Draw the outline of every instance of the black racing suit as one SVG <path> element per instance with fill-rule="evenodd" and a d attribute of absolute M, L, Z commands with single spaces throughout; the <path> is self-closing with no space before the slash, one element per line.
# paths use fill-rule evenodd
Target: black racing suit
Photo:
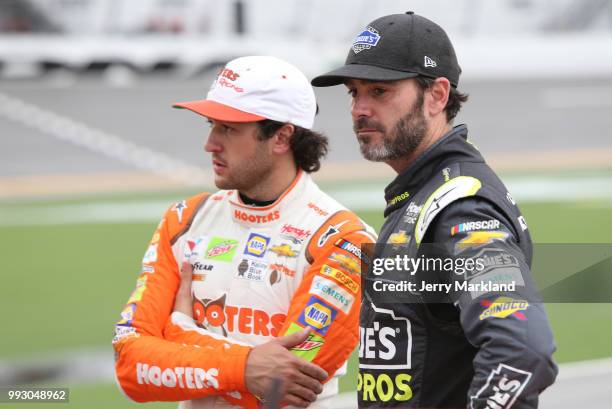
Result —
<path fill-rule="evenodd" d="M 555 346 L 545 311 L 537 296 L 531 273 L 532 244 L 526 222 L 507 190 L 473 145 L 467 141 L 467 127 L 462 125 L 454 128 L 401 173 L 385 190 L 387 206 L 383 225 L 369 270 L 364 273 L 363 296 L 360 318 L 360 366 L 358 384 L 359 407 L 444 408 L 537 408 L 539 393 L 554 382 L 558 370 L 552 359 Z M 398 258 L 453 260 L 450 265 L 434 264 L 428 268 L 393 267 L 373 269 L 378 260 Z M 449 285 L 443 290 L 429 291 L 421 283 Z M 398 291 L 399 284 L 410 281 L 418 287 Z M 466 269 L 468 259 L 473 260 L 471 267 Z M 394 285 L 381 290 L 383 283 Z"/>

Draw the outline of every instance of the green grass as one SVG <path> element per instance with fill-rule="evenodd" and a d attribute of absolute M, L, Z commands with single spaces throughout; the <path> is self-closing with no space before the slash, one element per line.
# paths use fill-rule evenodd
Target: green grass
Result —
<path fill-rule="evenodd" d="M 137 278 L 141 258 L 156 224 L 156 222 L 138 224 L 99 224 L 85 225 L 0 227 L 1 270 L 0 305 L 3 326 L 0 359 L 18 359 L 29 355 L 88 346 L 110 347 L 114 323 Z M 528 204 L 521 206 L 529 224 L 535 243 L 612 243 L 612 207 L 608 201 L 587 203 L 550 203 Z M 558 347 L 556 361 L 563 362 L 612 356 L 612 345 L 609 341 L 612 337 L 612 304 L 552 304 L 547 306 Z M 88 407 L 94 402 L 97 407 L 127 408 L 136 406 L 120 395 L 114 384 L 74 386 L 71 390 L 71 407 Z M 343 390 L 355 389 L 356 356 L 349 361 L 349 375 L 340 382 Z M 359 214 L 377 230 L 384 221 L 379 211 Z M 44 404 L 46 408 L 68 406 Z M 175 402 L 158 407 L 176 407 Z M 7 206 L 0 205 L 0 211 L 7 211 Z"/>

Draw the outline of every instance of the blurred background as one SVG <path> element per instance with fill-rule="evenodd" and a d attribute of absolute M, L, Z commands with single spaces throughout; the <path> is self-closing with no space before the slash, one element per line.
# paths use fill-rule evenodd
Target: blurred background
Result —
<path fill-rule="evenodd" d="M 0 339 L 0 387 L 22 385 L 70 386 L 71 408 L 95 406 L 134 407 L 114 386 L 111 341 L 115 321 L 135 284 L 143 252 L 165 207 L 197 191 L 212 190 L 210 158 L 202 149 L 209 128 L 201 117 L 169 108 L 173 102 L 203 98 L 218 69 L 229 59 L 245 55 L 274 55 L 291 61 L 310 77 L 341 65 L 356 34 L 378 16 L 412 10 L 443 25 L 454 43 L 463 72 L 459 88 L 471 96 L 455 123 L 467 123 L 473 140 L 519 202 L 537 243 L 612 243 L 612 133 L 609 128 L 612 105 L 612 0 L 388 0 L 384 1 L 340 0 L 0 0 L 0 295 L 3 330 Z M 612 373 L 612 309 L 610 304 L 558 304 L 547 305 L 558 346 L 556 360 L 562 364 L 559 382 L 543 394 L 542 408 L 584 407 L 609 408 Z M 383 188 L 395 175 L 386 166 L 362 161 L 351 128 L 348 96 L 343 87 L 316 89 L 320 110 L 315 128 L 329 135 L 331 151 L 321 171 L 314 175 L 322 187 L 377 228 L 382 224 Z M 354 408 L 355 358 L 345 379 L 337 408 Z M 173 403 L 152 406 L 176 407 Z"/>

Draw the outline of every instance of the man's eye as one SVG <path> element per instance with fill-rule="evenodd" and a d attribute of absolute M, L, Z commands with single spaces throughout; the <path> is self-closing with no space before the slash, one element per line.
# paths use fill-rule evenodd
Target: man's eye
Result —
<path fill-rule="evenodd" d="M 373 90 L 373 94 L 379 96 L 384 95 L 382 94 L 386 93 L 386 89 L 382 88 L 374 88 Z"/>
<path fill-rule="evenodd" d="M 352 97 L 355 97 L 356 93 L 356 90 L 354 89 L 348 89 L 347 93 Z"/>

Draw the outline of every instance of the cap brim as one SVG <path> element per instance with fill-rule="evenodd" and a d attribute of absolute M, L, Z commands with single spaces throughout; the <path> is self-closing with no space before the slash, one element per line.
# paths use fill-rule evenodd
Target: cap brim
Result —
<path fill-rule="evenodd" d="M 316 77 L 311 82 L 312 85 L 318 87 L 325 87 L 338 85 L 343 83 L 348 79 L 358 79 L 376 81 L 391 81 L 417 77 L 419 74 L 412 72 L 400 71 L 376 66 L 359 64 L 350 64 Z"/>
<path fill-rule="evenodd" d="M 267 118 L 248 113 L 214 101 L 208 100 L 199 100 L 201 101 L 180 102 L 172 105 L 174 108 L 187 109 L 205 117 L 219 121 L 234 122 L 252 122 L 264 120 Z"/>

